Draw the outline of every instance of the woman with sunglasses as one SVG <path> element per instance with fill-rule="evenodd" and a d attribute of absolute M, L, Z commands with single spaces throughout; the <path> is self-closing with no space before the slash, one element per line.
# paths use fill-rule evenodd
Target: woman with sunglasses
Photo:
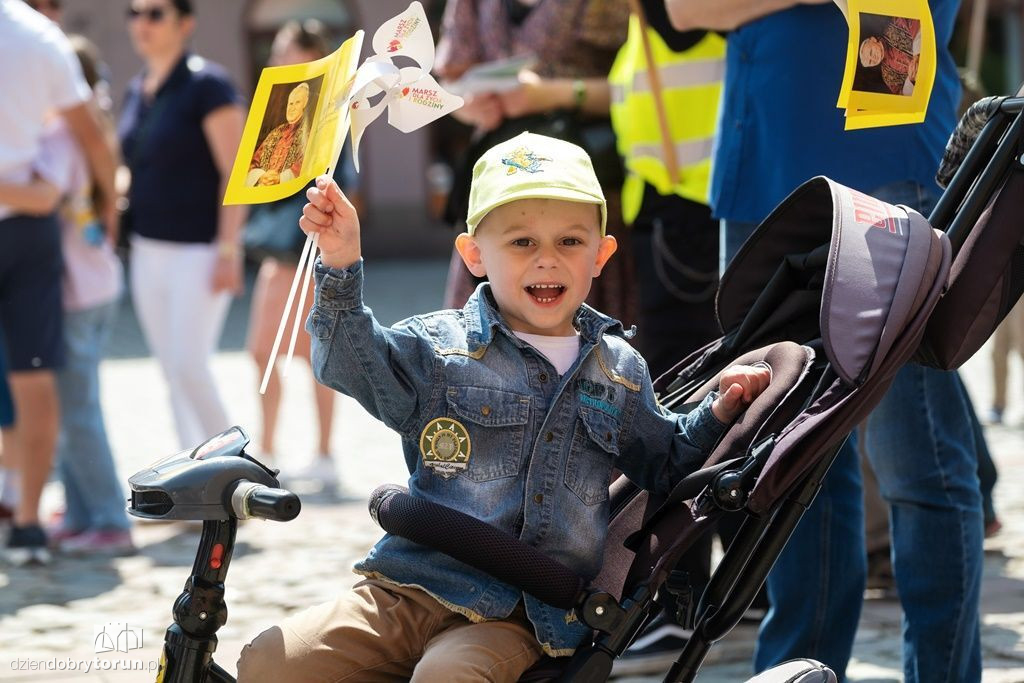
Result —
<path fill-rule="evenodd" d="M 131 295 L 147 342 L 160 363 L 169 387 L 170 401 L 181 446 L 186 449 L 231 425 L 209 369 L 209 360 L 220 336 L 231 296 L 242 288 L 242 255 L 239 245 L 246 208 L 220 204 L 245 117 L 237 92 L 221 67 L 187 51 L 196 24 L 191 0 L 133 0 L 128 11 L 129 33 L 137 53 L 144 61 L 144 69 L 129 85 L 119 127 L 126 163 L 131 173 L 128 208 L 122 226 L 131 233 Z"/>

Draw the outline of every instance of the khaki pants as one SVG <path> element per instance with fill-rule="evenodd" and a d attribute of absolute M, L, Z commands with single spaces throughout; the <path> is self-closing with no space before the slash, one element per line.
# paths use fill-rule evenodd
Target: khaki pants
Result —
<path fill-rule="evenodd" d="M 517 681 L 522 673 L 541 657 L 541 648 L 521 607 L 506 620 L 475 623 L 443 606 L 423 591 L 369 578 L 358 583 L 349 594 L 289 617 L 280 625 L 266 630 L 243 649 L 238 664 L 238 682 L 270 681 L 277 683 L 290 681 L 333 683 L 411 680 L 415 683 L 447 682 Z"/>

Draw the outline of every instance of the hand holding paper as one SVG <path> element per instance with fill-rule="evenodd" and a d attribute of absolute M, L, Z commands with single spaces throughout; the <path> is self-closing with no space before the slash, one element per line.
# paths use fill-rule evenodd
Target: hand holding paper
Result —
<path fill-rule="evenodd" d="M 318 236 L 318 245 L 321 251 L 321 260 L 325 266 L 336 268 L 345 268 L 357 262 L 361 256 L 359 219 L 355 209 L 334 179 L 327 176 L 322 176 L 316 179 L 316 186 L 308 189 L 306 195 L 309 202 L 303 209 L 303 214 L 299 221 L 300 228 L 309 236 Z"/>
<path fill-rule="evenodd" d="M 532 69 L 536 62 L 536 58 L 528 54 L 479 64 L 468 69 L 455 82 L 445 83 L 447 87 L 455 94 L 467 96 L 482 94 L 500 93 L 515 89 L 520 86 L 520 73 L 525 70 Z"/>
<path fill-rule="evenodd" d="M 497 128 L 503 121 L 502 103 L 498 95 L 491 93 L 481 93 L 467 96 L 464 106 L 452 113 L 453 117 L 466 124 L 487 132 Z"/>

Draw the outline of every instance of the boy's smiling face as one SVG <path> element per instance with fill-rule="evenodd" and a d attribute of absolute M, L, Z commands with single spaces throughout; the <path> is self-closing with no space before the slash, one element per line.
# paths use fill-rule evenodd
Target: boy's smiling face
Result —
<path fill-rule="evenodd" d="M 464 233 L 456 238 L 456 247 L 470 271 L 478 277 L 487 276 L 499 309 L 511 329 L 521 332 L 552 336 L 568 336 L 574 334 L 573 320 L 577 310 L 589 293 L 593 278 L 599 275 L 604 265 L 617 248 L 615 237 L 600 235 L 600 213 L 596 204 L 550 199 L 522 199 L 494 208 L 481 222 L 472 236 Z"/>

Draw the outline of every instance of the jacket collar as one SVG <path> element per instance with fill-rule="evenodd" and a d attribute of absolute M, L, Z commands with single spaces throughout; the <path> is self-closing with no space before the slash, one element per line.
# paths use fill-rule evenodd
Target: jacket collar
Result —
<path fill-rule="evenodd" d="M 489 283 L 485 282 L 480 284 L 470 297 L 463 309 L 464 318 L 467 328 L 468 351 L 471 353 L 491 344 L 496 329 L 504 333 L 515 343 L 520 346 L 524 343 L 515 335 L 498 310 Z M 635 334 L 635 327 L 626 332 L 621 322 L 599 312 L 586 304 L 582 304 L 575 314 L 574 325 L 585 342 L 597 345 L 604 334 L 612 334 L 628 340 Z"/>

